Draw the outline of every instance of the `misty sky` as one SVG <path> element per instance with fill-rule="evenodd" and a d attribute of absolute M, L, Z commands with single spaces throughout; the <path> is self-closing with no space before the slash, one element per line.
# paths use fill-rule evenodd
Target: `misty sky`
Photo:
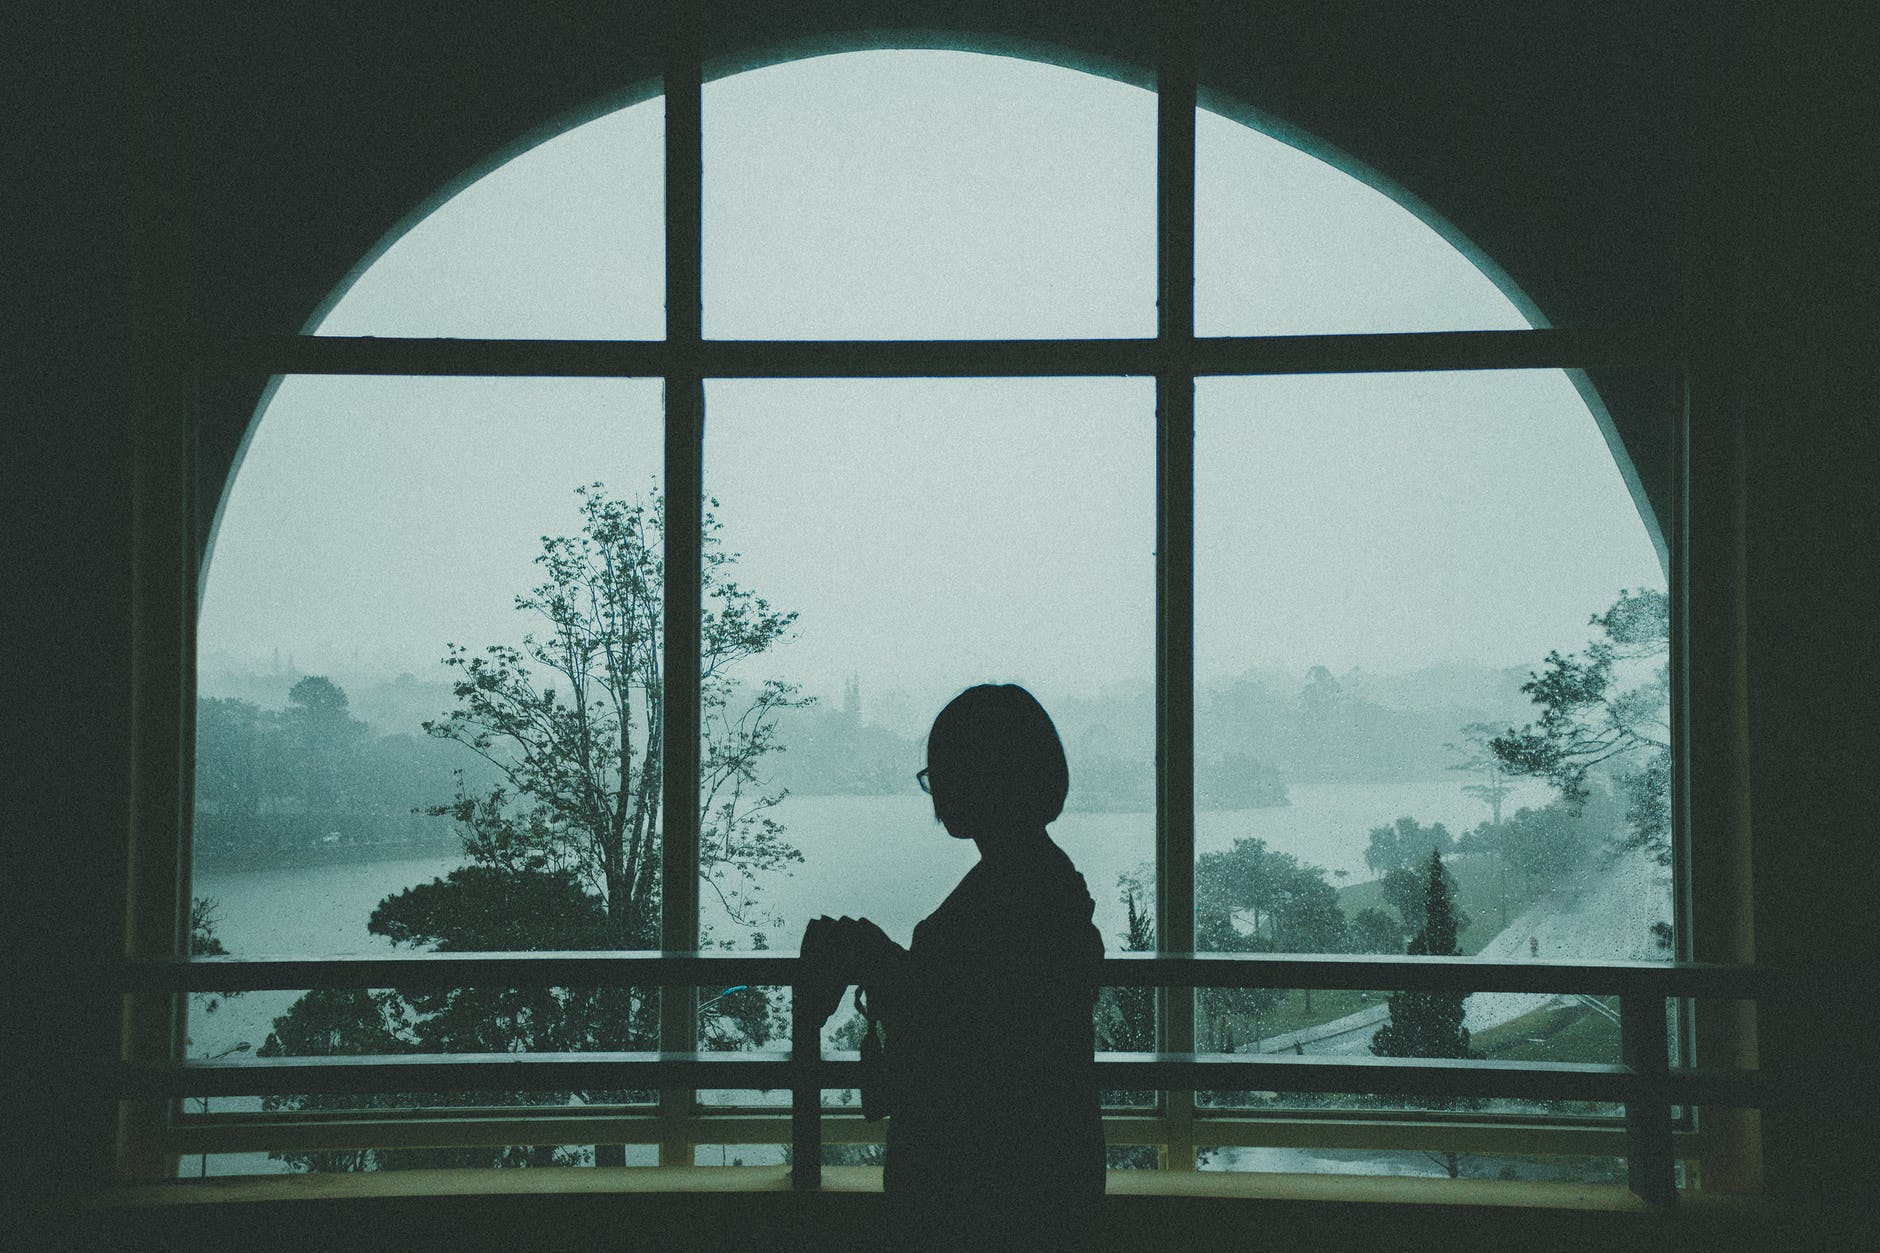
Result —
<path fill-rule="evenodd" d="M 743 581 L 799 617 L 797 637 L 764 667 L 829 695 L 854 671 L 868 690 L 942 694 L 979 679 L 1019 678 L 1046 696 L 1152 679 L 1154 522 L 1153 387 L 1148 379 L 723 381 L 708 384 L 707 483 Z M 1150 336 L 1154 321 L 1154 98 L 1145 91 L 1060 68 L 960 52 L 852 53 L 769 67 L 705 88 L 705 330 L 713 337 Z M 1521 666 L 1584 640 L 1586 619 L 1625 587 L 1664 586 L 1656 553 L 1595 422 L 1563 373 L 1543 372 L 1203 380 L 1197 386 L 1197 668 L 1203 679 L 1259 666 L 1401 669 L 1450 660 Z M 266 666 L 277 651 L 308 670 L 428 674 L 448 640 L 476 646 L 520 633 L 512 596 L 530 586 L 540 536 L 574 529 L 574 486 L 598 480 L 627 495 L 658 483 L 661 445 L 659 381 L 289 378 L 269 403 L 223 506 L 200 622 L 204 665 Z M 653 338 L 662 334 L 661 107 L 656 99 L 579 126 L 514 159 L 445 202 L 372 264 L 316 329 L 326 334 Z M 1528 324 L 1484 275 L 1413 215 L 1364 183 L 1242 125 L 1203 113 L 1198 133 L 1197 322 L 1201 334 L 1513 328 Z"/>

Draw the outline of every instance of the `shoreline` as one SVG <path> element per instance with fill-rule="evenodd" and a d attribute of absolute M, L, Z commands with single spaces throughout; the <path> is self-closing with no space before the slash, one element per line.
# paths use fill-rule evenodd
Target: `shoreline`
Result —
<path fill-rule="evenodd" d="M 252 854 L 196 853 L 193 866 L 199 871 L 247 872 L 425 859 L 462 851 L 462 842 L 454 836 L 447 840 L 398 842 L 271 849 Z"/>

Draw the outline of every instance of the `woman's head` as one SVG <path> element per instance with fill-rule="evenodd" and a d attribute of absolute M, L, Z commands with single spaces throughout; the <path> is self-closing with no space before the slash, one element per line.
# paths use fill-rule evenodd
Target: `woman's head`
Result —
<path fill-rule="evenodd" d="M 1059 736 L 1048 714 L 1031 694 L 1020 686 L 981 684 L 959 694 L 936 717 L 927 744 L 928 779 L 936 816 L 956 838 L 975 838 L 1005 827 L 1040 828 L 1060 815 L 1068 790 L 1068 766 Z"/>

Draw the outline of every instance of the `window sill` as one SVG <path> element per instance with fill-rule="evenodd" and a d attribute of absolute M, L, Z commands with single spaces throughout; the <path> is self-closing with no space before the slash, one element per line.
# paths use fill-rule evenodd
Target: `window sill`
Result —
<path fill-rule="evenodd" d="M 378 1198 L 793 1193 L 788 1166 L 669 1168 L 642 1167 L 526 1170 L 420 1170 L 350 1174 L 244 1176 L 109 1186 L 85 1197 L 86 1208 L 107 1209 Z M 1109 1198 L 1235 1199 L 1332 1204 L 1489 1207 L 1538 1210 L 1652 1214 L 1654 1210 L 1622 1186 L 1376 1176 L 1123 1170 L 1109 1172 L 1106 1191 Z M 881 1170 L 873 1167 L 826 1167 L 823 1172 L 822 1195 L 880 1194 Z M 1679 1197 L 1679 1210 L 1712 1214 L 1756 1212 L 1762 1199 L 1748 1194 L 1688 1193 Z"/>
<path fill-rule="evenodd" d="M 760 1167 L 406 1171 L 358 1175 L 235 1177 L 110 1187 L 82 1196 L 70 1247 L 345 1248 L 350 1253 L 523 1253 L 567 1249 L 569 1232 L 631 1232 L 668 1253 L 722 1251 L 726 1232 L 747 1233 L 750 1253 L 810 1247 L 878 1253 L 882 1214 L 878 1168 L 828 1167 L 820 1193 L 794 1193 L 786 1167 Z M 1127 1253 L 1169 1247 L 1170 1232 L 1182 1232 L 1182 1248 L 1241 1247 L 1248 1231 L 1311 1233 L 1310 1239 L 1274 1246 L 1374 1253 L 1384 1231 L 1395 1248 L 1525 1248 L 1534 1253 L 1756 1253 L 1767 1248 L 1866 1248 L 1868 1242 L 1847 1239 L 1866 1219 L 1798 1214 L 1766 1197 L 1690 1193 L 1670 1212 L 1653 1211 L 1621 1187 L 1348 1176 L 1117 1171 L 1109 1175 L 1109 1192 L 1093 1253 Z"/>

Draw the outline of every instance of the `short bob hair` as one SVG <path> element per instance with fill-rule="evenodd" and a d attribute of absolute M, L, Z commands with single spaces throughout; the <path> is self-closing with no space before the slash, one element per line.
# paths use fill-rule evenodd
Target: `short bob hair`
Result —
<path fill-rule="evenodd" d="M 959 693 L 936 717 L 927 741 L 927 759 L 937 818 L 950 825 L 956 821 L 972 833 L 1001 825 L 1045 825 L 1060 816 L 1068 791 L 1068 765 L 1059 735 L 1048 713 L 1025 688 L 1012 684 L 980 684 Z"/>

